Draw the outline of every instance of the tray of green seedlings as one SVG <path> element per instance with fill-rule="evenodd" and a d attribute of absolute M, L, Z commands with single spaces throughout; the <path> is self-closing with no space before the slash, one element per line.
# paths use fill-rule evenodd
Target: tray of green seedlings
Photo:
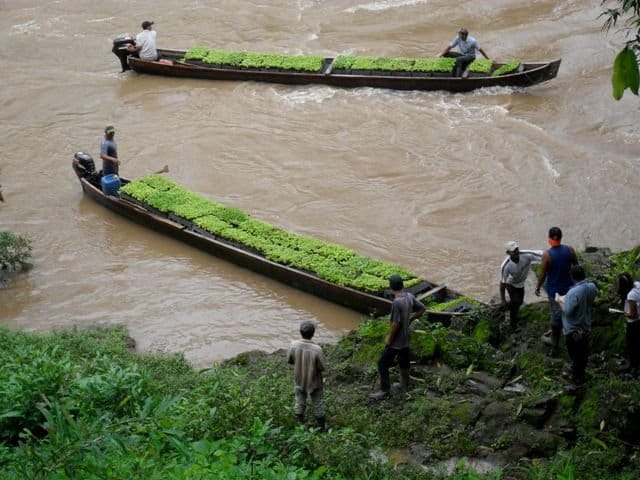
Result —
<path fill-rule="evenodd" d="M 241 51 L 232 51 L 211 49 L 201 46 L 194 46 L 185 53 L 183 61 L 220 68 L 225 68 L 286 71 L 299 71 L 317 73 L 321 72 L 325 61 L 324 57 L 316 55 L 294 55 Z"/>
<path fill-rule="evenodd" d="M 500 67 L 493 72 L 491 76 L 498 76 L 510 74 L 514 73 L 520 69 L 521 63 L 519 60 L 511 60 Z"/>
<path fill-rule="evenodd" d="M 471 62 L 467 68 L 470 73 L 483 76 L 489 76 L 491 73 L 493 62 L 487 59 L 477 59 Z"/>
<path fill-rule="evenodd" d="M 310 237 L 286 231 L 268 223 L 255 219 L 241 210 L 221 204 L 193 192 L 161 175 L 154 174 L 132 181 L 119 189 L 133 198 L 167 214 L 177 215 L 193 223 L 195 230 L 207 232 L 216 238 L 258 254 L 271 261 L 313 274 L 320 278 L 339 285 L 382 296 L 388 285 L 389 276 L 396 273 L 402 276 L 406 288 L 410 289 L 424 282 L 422 278 L 399 266 L 360 255 L 353 250 L 343 246 L 326 242 Z"/>

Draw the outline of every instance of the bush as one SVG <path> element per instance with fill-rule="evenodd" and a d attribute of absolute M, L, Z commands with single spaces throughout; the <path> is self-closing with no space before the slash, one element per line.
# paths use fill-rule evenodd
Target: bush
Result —
<path fill-rule="evenodd" d="M 8 231 L 0 231 L 0 269 L 19 269 L 28 267 L 32 251 L 31 241 L 25 237 L 14 234 Z"/>

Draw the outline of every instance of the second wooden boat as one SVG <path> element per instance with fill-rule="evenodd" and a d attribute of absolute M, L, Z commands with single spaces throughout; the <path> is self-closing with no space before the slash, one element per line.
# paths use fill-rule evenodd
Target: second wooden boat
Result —
<path fill-rule="evenodd" d="M 187 219 L 160 211 L 124 194 L 106 194 L 101 183 L 102 174 L 95 171 L 93 159 L 87 153 L 77 152 L 73 161 L 73 167 L 85 195 L 111 210 L 135 222 L 199 248 L 223 259 L 304 291 L 360 312 L 373 315 L 384 315 L 389 313 L 393 295 L 388 289 L 375 294 L 338 284 L 321 278 L 312 272 L 272 261 L 244 246 L 212 234 L 196 226 Z M 455 301 L 466 299 L 461 294 L 445 286 L 422 280 L 408 289 L 428 305 L 429 318 L 435 320 L 444 322 L 473 308 L 479 302 L 471 301 Z M 456 306 L 441 312 L 439 307 L 452 301 Z M 119 178 L 123 185 L 129 183 L 129 179 Z"/>

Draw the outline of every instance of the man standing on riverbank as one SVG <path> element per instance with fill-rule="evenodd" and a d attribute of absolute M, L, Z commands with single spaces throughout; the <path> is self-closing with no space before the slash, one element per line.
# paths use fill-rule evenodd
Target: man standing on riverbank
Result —
<path fill-rule="evenodd" d="M 389 278 L 389 284 L 394 296 L 391 308 L 390 319 L 390 330 L 386 340 L 385 346 L 378 362 L 378 367 L 380 378 L 380 389 L 368 397 L 373 400 L 380 400 L 388 396 L 390 392 L 390 381 L 389 370 L 397 358 L 400 370 L 400 387 L 405 390 L 409 388 L 410 370 L 410 353 L 409 349 L 410 337 L 410 323 L 424 313 L 425 307 L 413 294 L 405 291 L 403 281 L 400 275 L 394 274 Z"/>
<path fill-rule="evenodd" d="M 571 277 L 575 283 L 559 302 L 562 309 L 562 327 L 568 353 L 572 363 L 572 381 L 575 387 L 582 385 L 585 380 L 585 374 L 589 353 L 589 346 L 592 320 L 591 315 L 592 306 L 597 293 L 597 289 L 594 283 L 586 280 L 584 268 L 580 265 L 573 265 L 570 271 Z"/>
<path fill-rule="evenodd" d="M 514 241 L 506 243 L 506 252 L 508 256 L 502 263 L 501 268 L 500 292 L 501 302 L 504 307 L 508 308 L 510 319 L 510 325 L 513 329 L 517 328 L 519 307 L 523 304 L 524 300 L 525 290 L 524 286 L 532 263 L 541 261 L 543 253 L 541 250 L 520 250 L 518 244 Z M 509 295 L 509 302 L 506 301 L 506 291 Z"/>
<path fill-rule="evenodd" d="M 314 407 L 317 424 L 321 430 L 325 430 L 325 408 L 323 398 L 323 373 L 327 368 L 327 362 L 322 348 L 311 340 L 315 332 L 315 324 L 311 321 L 303 321 L 300 326 L 300 333 L 302 340 L 293 341 L 289 350 L 287 358 L 288 363 L 294 365 L 294 382 L 295 400 L 294 411 L 299 423 L 304 423 L 304 413 L 306 408 L 307 396 L 310 396 Z"/>
<path fill-rule="evenodd" d="M 555 226 L 549 229 L 548 236 L 549 249 L 543 253 L 541 265 L 541 271 L 535 291 L 535 296 L 540 296 L 540 289 L 546 279 L 545 289 L 547 293 L 551 311 L 550 319 L 551 337 L 548 342 L 551 346 L 551 355 L 557 355 L 562 327 L 562 312 L 555 298 L 557 294 L 561 296 L 565 295 L 573 283 L 570 274 L 571 266 L 579 264 L 574 248 L 561 243 L 562 233 L 560 228 Z M 547 342 L 545 335 L 542 339 Z"/>

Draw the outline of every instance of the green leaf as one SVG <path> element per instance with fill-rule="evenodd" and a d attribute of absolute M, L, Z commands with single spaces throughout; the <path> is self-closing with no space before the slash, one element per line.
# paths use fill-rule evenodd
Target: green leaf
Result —
<path fill-rule="evenodd" d="M 616 100 L 620 100 L 624 93 L 624 89 L 629 88 L 637 96 L 640 83 L 640 73 L 638 67 L 638 61 L 633 50 L 625 47 L 616 57 L 614 61 L 612 78 L 613 96 Z"/>

